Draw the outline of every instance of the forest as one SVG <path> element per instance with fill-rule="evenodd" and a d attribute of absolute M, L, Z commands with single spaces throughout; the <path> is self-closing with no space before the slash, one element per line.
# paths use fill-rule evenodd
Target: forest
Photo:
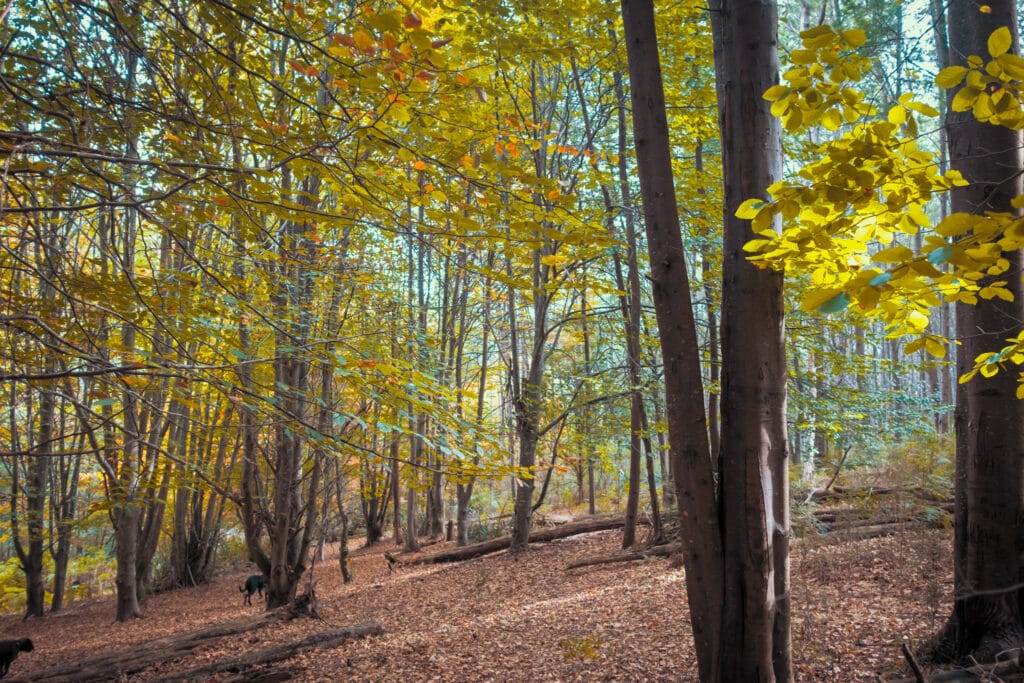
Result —
<path fill-rule="evenodd" d="M 551 679 L 750 681 L 837 680 L 1017 680 L 1024 675 L 1024 148 L 1024 71 L 1016 0 L 637 0 L 605 1 L 443 0 L 7 0 L 0 8 L 0 605 L 0 669 L 35 680 L 183 680 L 238 673 L 238 680 Z M 439 594 L 455 590 L 451 615 L 480 616 L 481 598 L 569 600 L 539 578 L 565 568 L 575 596 L 643 584 L 659 605 L 610 601 L 607 618 L 649 648 L 641 659 L 577 623 L 577 610 L 550 624 L 548 669 L 485 664 L 452 679 L 407 665 L 426 650 L 397 645 L 393 629 L 445 621 Z M 859 600 L 907 625 L 874 670 L 856 656 L 859 677 L 810 655 L 831 588 L 810 589 L 823 576 L 882 582 L 871 563 L 903 555 L 912 551 L 935 591 Z M 42 646 L 44 629 L 75 627 L 129 644 L 159 637 L 147 651 L 64 664 Z M 202 644 L 254 632 L 275 646 L 219 662 L 134 675 Z M 403 627 L 376 615 L 364 590 L 387 593 Z M 240 609 L 242 594 L 257 605 L 242 622 L 195 621 Z M 350 673 L 322 672 L 308 653 L 328 650 Z M 914 585 L 920 576 L 891 569 L 883 585 Z M 574 668 L 608 660 L 605 675 Z M 645 625 L 630 620 L 672 606 Z M 845 647 L 864 638 L 828 633 Z"/>

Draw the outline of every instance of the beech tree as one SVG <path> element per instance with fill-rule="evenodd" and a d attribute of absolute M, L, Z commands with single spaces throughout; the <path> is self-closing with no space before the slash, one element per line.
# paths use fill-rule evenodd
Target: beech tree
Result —
<path fill-rule="evenodd" d="M 782 284 L 781 274 L 760 272 L 746 260 L 743 247 L 752 235 L 748 221 L 735 217 L 735 210 L 749 195 L 761 193 L 781 176 L 781 128 L 759 95 L 777 79 L 777 7 L 771 2 L 711 3 L 725 187 L 725 260 L 723 268 L 723 367 L 720 490 L 716 490 L 704 416 L 696 337 L 672 180 L 669 143 L 652 2 L 622 0 L 630 69 L 635 135 L 662 352 L 666 368 L 666 402 L 684 539 L 688 594 L 702 681 L 792 680 L 789 625 L 788 494 Z"/>
<path fill-rule="evenodd" d="M 923 651 L 939 661 L 989 660 L 1022 642 L 1020 541 L 1017 532 L 1022 512 L 1021 464 L 1024 447 L 1022 403 L 1024 384 L 1005 371 L 1008 366 L 1024 364 L 1024 343 L 1020 249 L 1024 246 L 1024 222 L 1021 218 L 1021 132 L 1024 122 L 1020 85 L 1024 78 L 1024 60 L 1019 56 L 1016 4 L 1009 2 L 978 7 L 954 2 L 948 11 L 949 63 L 936 77 L 937 86 L 954 89 L 946 121 L 951 171 L 940 172 L 934 154 L 919 147 L 919 117 L 936 117 L 938 112 L 905 92 L 880 120 L 855 84 L 872 65 L 855 51 L 866 40 L 862 31 L 816 27 L 803 32 L 804 49 L 794 54 L 800 63 L 786 73 L 787 83 L 770 87 L 764 94 L 789 131 L 815 124 L 838 132 L 845 122 L 854 125 L 815 150 L 821 155 L 797 176 L 770 186 L 771 202 L 752 197 L 737 212 L 751 219 L 761 238 L 747 244 L 755 260 L 787 269 L 811 271 L 817 290 L 804 295 L 804 307 L 832 314 L 850 307 L 885 322 L 890 337 L 913 336 L 904 352 L 922 350 L 941 358 L 946 354 L 943 338 L 929 325 L 931 312 L 943 302 L 956 302 L 959 386 L 956 416 L 955 604 L 947 625 Z M 930 199 L 949 191 L 952 211 L 933 226 L 924 208 Z M 780 213 L 787 220 L 780 235 L 768 223 Z M 900 233 L 917 237 L 913 248 L 895 239 Z"/>
<path fill-rule="evenodd" d="M 629 69 L 635 147 L 651 269 L 652 292 L 665 371 L 666 410 L 672 466 L 679 503 L 691 620 L 702 680 L 714 680 L 720 668 L 723 591 L 722 578 L 722 544 L 716 506 L 714 475 L 706 428 L 696 331 L 673 182 L 671 157 L 653 5 L 650 0 L 622 0 L 622 10 Z"/>
<path fill-rule="evenodd" d="M 957 451 L 954 556 L 954 608 L 945 627 L 924 650 L 934 659 L 941 661 L 991 661 L 1024 643 L 1024 586 L 1023 545 L 1018 531 L 1024 515 L 1024 401 L 1016 400 L 1017 380 L 1009 371 L 989 376 L 977 376 L 958 387 L 955 421 Z M 984 105 L 967 108 L 959 104 L 979 82 L 969 76 L 953 90 L 946 122 L 951 167 L 960 171 L 969 184 L 951 190 L 951 211 L 980 216 L 998 214 L 1019 216 L 1024 168 L 1021 131 L 1024 122 L 980 120 L 988 109 Z M 1007 264 L 1003 284 L 1010 297 L 999 296 L 972 304 L 961 301 L 956 305 L 956 324 L 960 345 L 956 369 L 963 378 L 975 374 L 976 359 L 987 357 L 1021 332 L 1024 321 L 1024 289 L 1021 278 L 1022 254 L 1019 248 L 1002 251 Z M 1017 83 L 1024 81 L 1024 60 L 1020 60 L 1016 1 L 998 0 L 989 4 L 990 12 L 981 12 L 968 2 L 953 2 L 947 10 L 950 59 L 946 74 L 969 69 L 986 49 L 995 61 L 1004 56 L 1017 56 L 1009 63 Z M 978 280 L 978 287 L 986 287 L 1001 279 L 997 274 Z"/>

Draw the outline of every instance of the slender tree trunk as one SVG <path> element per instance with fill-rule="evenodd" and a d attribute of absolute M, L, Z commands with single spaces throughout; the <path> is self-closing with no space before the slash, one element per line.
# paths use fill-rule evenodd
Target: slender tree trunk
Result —
<path fill-rule="evenodd" d="M 48 496 L 49 470 L 48 460 L 54 449 L 54 437 L 55 397 L 52 388 L 46 388 L 41 392 L 38 415 L 39 425 L 35 447 L 37 454 L 27 457 L 26 506 L 26 517 L 28 536 L 28 549 L 21 559 L 26 581 L 26 616 L 42 617 L 45 609 L 44 556 L 45 509 Z"/>
<path fill-rule="evenodd" d="M 401 516 L 401 489 L 399 453 L 399 444 L 398 439 L 392 439 L 389 450 L 390 456 L 389 460 L 391 468 L 391 500 L 393 504 L 393 544 L 400 547 L 404 543 L 402 529 Z"/>
<path fill-rule="evenodd" d="M 720 369 L 719 326 L 714 290 L 711 284 L 711 271 L 709 260 L 706 255 L 701 260 L 701 268 L 708 329 L 708 358 L 709 384 L 707 398 L 709 445 L 713 460 L 717 463 L 720 451 L 719 396 Z M 694 169 L 700 179 L 704 177 L 704 164 L 703 157 L 704 145 L 703 140 L 699 140 L 695 148 L 694 161 Z M 698 191 L 702 196 L 705 190 L 701 186 Z"/>
<path fill-rule="evenodd" d="M 51 612 L 57 612 L 63 609 L 68 565 L 71 558 L 71 542 L 77 506 L 78 481 L 81 468 L 82 454 L 62 455 L 52 458 L 51 483 L 51 506 L 53 522 L 51 534 L 55 541 L 51 552 L 54 565 L 54 575 L 52 587 Z M 84 444 L 87 436 L 84 430 L 77 443 Z M 62 410 L 62 423 L 65 418 Z M 61 433 L 66 433 L 62 426 Z"/>
<path fill-rule="evenodd" d="M 634 136 L 651 268 L 652 291 L 665 370 L 666 409 L 672 465 L 680 507 L 680 523 L 685 538 L 684 557 L 692 627 L 702 681 L 718 681 L 723 596 L 721 543 L 713 473 L 707 434 L 696 329 L 673 184 L 669 136 L 652 0 L 622 0 L 623 16 L 632 94 Z"/>

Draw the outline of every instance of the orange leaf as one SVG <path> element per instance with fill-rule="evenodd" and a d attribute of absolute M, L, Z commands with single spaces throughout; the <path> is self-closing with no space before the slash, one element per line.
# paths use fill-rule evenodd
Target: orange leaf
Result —
<path fill-rule="evenodd" d="M 403 19 L 403 26 L 408 29 L 414 29 L 422 27 L 422 20 L 416 12 L 410 11 Z"/>
<path fill-rule="evenodd" d="M 417 160 L 413 165 L 413 169 L 421 171 L 426 170 L 427 164 L 421 160 Z"/>

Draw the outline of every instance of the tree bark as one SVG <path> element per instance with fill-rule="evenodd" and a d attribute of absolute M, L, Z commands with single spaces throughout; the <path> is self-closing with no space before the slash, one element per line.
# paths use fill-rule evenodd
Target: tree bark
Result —
<path fill-rule="evenodd" d="M 635 144 L 651 268 L 652 294 L 657 317 L 665 377 L 666 412 L 673 471 L 680 508 L 681 526 L 686 543 L 684 558 L 691 617 L 701 680 L 717 680 L 723 594 L 721 545 L 713 473 L 707 433 L 697 336 L 675 197 L 665 102 L 652 0 L 621 0 L 629 67 Z"/>
<path fill-rule="evenodd" d="M 1015 399 L 1017 377 L 1005 370 L 990 378 L 979 376 L 958 388 L 955 420 L 957 455 L 954 560 L 955 593 L 953 611 L 941 632 L 922 649 L 922 656 L 940 662 L 957 662 L 972 658 L 984 663 L 1024 643 L 1022 612 L 1024 569 L 1022 562 L 1024 516 L 1024 403 Z M 971 184 L 951 191 L 951 210 L 977 214 L 989 211 L 1017 213 L 1010 201 L 1021 192 L 1021 132 L 980 122 L 969 112 L 947 112 L 950 167 L 959 170 Z M 1000 348 L 1006 339 L 1019 333 L 1024 315 L 1024 293 L 1019 275 L 1022 263 L 1020 252 L 1004 253 L 1010 264 L 1007 288 L 1014 294 L 1014 302 L 982 299 L 974 306 L 957 303 L 956 322 L 961 345 L 958 350 L 957 371 L 961 374 L 971 368 L 978 354 Z M 967 55 L 977 54 L 987 58 L 987 37 L 998 27 L 1008 26 L 1013 34 L 1013 54 L 1019 54 L 1016 1 L 998 0 L 989 4 L 990 13 L 981 13 L 969 2 L 954 2 L 947 7 L 951 64 L 965 64 Z"/>
<path fill-rule="evenodd" d="M 721 504 L 724 545 L 724 608 L 720 671 L 721 681 L 789 681 L 793 679 L 790 638 L 788 449 L 786 430 L 786 372 L 784 326 L 783 275 L 777 271 L 757 268 L 748 261 L 742 245 L 754 237 L 748 221 L 735 218 L 735 210 L 748 197 L 764 197 L 768 186 L 782 177 L 781 124 L 760 94 L 778 81 L 777 6 L 773 0 L 712 1 L 711 6 L 725 193 L 722 325 L 721 461 Z"/>

